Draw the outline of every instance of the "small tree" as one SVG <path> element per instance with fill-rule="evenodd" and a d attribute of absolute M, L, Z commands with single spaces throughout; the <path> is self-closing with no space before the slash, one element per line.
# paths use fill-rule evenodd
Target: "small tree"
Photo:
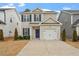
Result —
<path fill-rule="evenodd" d="M 19 39 L 18 38 L 18 33 L 17 28 L 15 28 L 14 39 L 15 40 Z"/>
<path fill-rule="evenodd" d="M 64 41 L 66 40 L 66 35 L 65 28 L 61 34 L 61 38 L 63 42 Z"/>
<path fill-rule="evenodd" d="M 30 9 L 25 9 L 24 13 L 25 12 L 30 12 Z"/>
<path fill-rule="evenodd" d="M 0 40 L 3 41 L 4 39 L 3 32 L 4 31 L 0 29 Z"/>
<path fill-rule="evenodd" d="M 73 37 L 72 41 L 74 42 L 77 41 L 77 34 L 76 30 L 73 30 Z"/>

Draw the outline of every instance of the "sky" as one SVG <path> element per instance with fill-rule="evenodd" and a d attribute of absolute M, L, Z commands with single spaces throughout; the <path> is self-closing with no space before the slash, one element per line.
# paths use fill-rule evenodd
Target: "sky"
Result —
<path fill-rule="evenodd" d="M 45 9 L 53 10 L 57 11 L 62 10 L 72 10 L 70 9 L 74 10 L 78 10 L 79 8 L 79 3 L 0 3 L 0 7 L 15 7 L 18 12 L 22 12 L 26 9 L 28 9 L 32 10 L 36 8 L 40 8 Z"/>

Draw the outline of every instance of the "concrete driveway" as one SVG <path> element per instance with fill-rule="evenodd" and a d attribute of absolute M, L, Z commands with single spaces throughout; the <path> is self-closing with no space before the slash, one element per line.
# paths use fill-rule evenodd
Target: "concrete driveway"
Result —
<path fill-rule="evenodd" d="M 65 43 L 65 42 L 53 40 L 43 41 L 45 40 L 31 40 L 21 51 L 18 55 L 19 56 L 79 56 L 79 49 L 73 47 Z"/>

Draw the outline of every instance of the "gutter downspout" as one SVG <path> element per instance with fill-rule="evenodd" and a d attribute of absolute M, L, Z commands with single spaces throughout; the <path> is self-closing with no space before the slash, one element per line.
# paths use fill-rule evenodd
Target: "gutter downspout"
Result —
<path fill-rule="evenodd" d="M 71 24 L 73 24 L 73 15 L 71 13 Z"/>
<path fill-rule="evenodd" d="M 4 9 L 4 21 L 6 24 L 6 13 Z"/>

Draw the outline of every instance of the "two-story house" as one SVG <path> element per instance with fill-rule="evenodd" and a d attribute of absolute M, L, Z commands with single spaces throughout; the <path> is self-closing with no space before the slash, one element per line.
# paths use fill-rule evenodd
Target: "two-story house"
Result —
<path fill-rule="evenodd" d="M 3 31 L 4 37 L 13 37 L 14 36 L 15 28 L 17 28 L 19 36 L 20 34 L 20 27 L 21 29 L 20 23 L 20 19 L 19 15 L 16 10 L 16 8 L 0 8 L 0 20 L 2 24 L 2 22 L 5 23 L 3 26 L 1 25 L 0 29 L 4 30 Z"/>
<path fill-rule="evenodd" d="M 66 34 L 67 38 L 72 38 L 73 36 L 73 30 L 77 30 L 77 34 L 79 37 L 79 24 L 78 26 L 79 20 L 79 10 L 62 10 L 59 16 L 58 21 L 59 21 L 63 24 L 61 28 L 61 32 L 62 32 L 64 28 L 66 30 Z"/>
<path fill-rule="evenodd" d="M 60 38 L 60 28 L 62 24 L 58 21 L 57 20 L 57 12 L 53 11 L 46 10 L 38 8 L 34 9 L 33 11 L 25 12 L 21 13 L 21 35 L 24 36 L 30 36 L 30 39 L 35 39 L 40 40 L 38 39 L 43 40 L 59 40 Z"/>

